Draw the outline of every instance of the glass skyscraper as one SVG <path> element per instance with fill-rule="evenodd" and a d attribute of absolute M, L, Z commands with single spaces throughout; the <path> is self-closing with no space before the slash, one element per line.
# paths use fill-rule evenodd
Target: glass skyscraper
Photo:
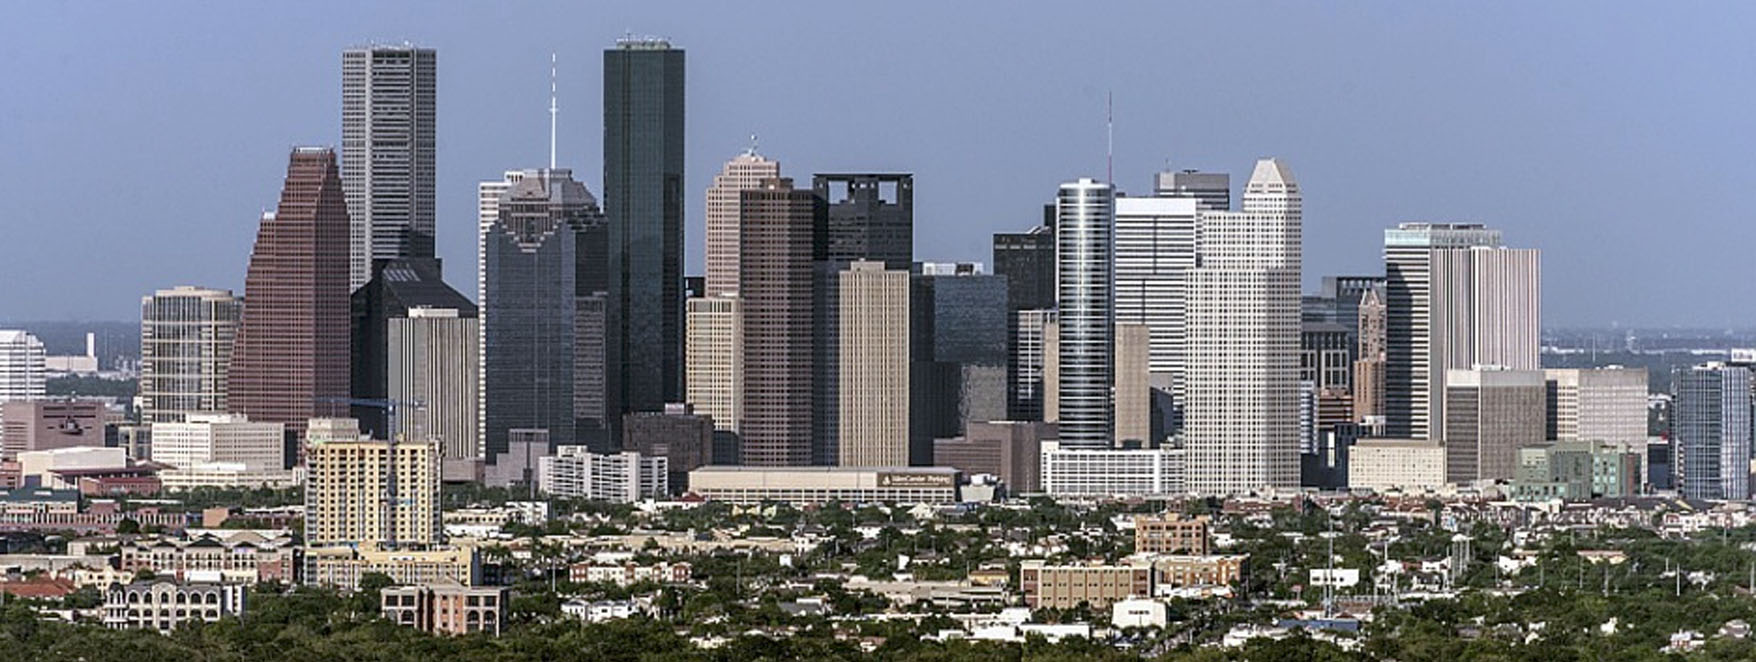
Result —
<path fill-rule="evenodd" d="M 682 400 L 684 309 L 682 262 L 684 238 L 683 209 L 685 52 L 660 39 L 623 39 L 604 53 L 604 201 L 610 249 L 608 256 L 610 283 L 608 303 L 610 371 L 620 376 L 620 402 L 626 411 L 660 411 L 666 403 Z"/>

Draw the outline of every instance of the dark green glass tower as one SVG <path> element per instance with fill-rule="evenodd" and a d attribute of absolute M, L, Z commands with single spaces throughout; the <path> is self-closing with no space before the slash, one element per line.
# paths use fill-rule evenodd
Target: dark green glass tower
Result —
<path fill-rule="evenodd" d="M 666 402 L 680 402 L 683 396 L 683 256 L 684 86 L 685 52 L 660 39 L 623 39 L 604 53 L 604 207 L 609 232 L 611 293 L 609 299 L 610 367 L 620 373 L 621 402 L 625 411 L 660 411 Z"/>

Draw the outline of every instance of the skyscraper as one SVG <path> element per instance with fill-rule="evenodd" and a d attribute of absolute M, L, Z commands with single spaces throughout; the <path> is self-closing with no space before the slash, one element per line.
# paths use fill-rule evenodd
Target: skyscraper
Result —
<path fill-rule="evenodd" d="M 480 245 L 483 266 L 478 300 L 481 308 L 480 428 L 481 450 L 490 463 L 509 448 L 509 430 L 543 428 L 552 444 L 590 444 L 607 451 L 621 416 L 613 405 L 615 373 L 609 369 L 605 311 L 609 279 L 604 270 L 609 250 L 605 227 L 592 194 L 565 169 L 540 169 L 507 173 L 505 182 L 486 182 L 480 187 L 482 218 Z"/>
<path fill-rule="evenodd" d="M 1057 240 L 1059 323 L 1059 371 L 1058 406 L 1062 448 L 1072 449 L 1110 449 L 1113 439 L 1112 367 L 1114 314 L 1114 220 L 1115 204 L 1112 185 L 1086 178 L 1060 185 L 1057 201 Z"/>
<path fill-rule="evenodd" d="M 426 307 L 409 308 L 405 315 L 389 319 L 385 342 L 388 351 L 386 397 L 394 401 L 422 405 L 399 410 L 399 431 L 408 439 L 419 441 L 437 439 L 444 460 L 465 463 L 484 458 L 479 442 L 480 371 L 480 325 L 473 304 L 466 309 Z"/>
<path fill-rule="evenodd" d="M 41 341 L 35 336 L 23 330 L 0 330 L 0 401 L 40 399 L 46 394 L 45 348 Z"/>
<path fill-rule="evenodd" d="M 1188 274 L 1196 265 L 1197 215 L 1201 199 L 1193 197 L 1174 198 L 1162 197 L 1143 198 L 1121 197 L 1116 200 L 1115 235 L 1115 302 L 1117 323 L 1144 324 L 1150 332 L 1148 363 L 1152 387 L 1181 396 L 1185 371 L 1187 344 L 1186 326 Z"/>
<path fill-rule="evenodd" d="M 1641 449 L 1647 440 L 1648 371 L 1644 368 L 1607 367 L 1594 369 L 1545 369 L 1548 405 L 1548 428 L 1546 438 L 1551 440 L 1604 442 L 1632 449 Z"/>
<path fill-rule="evenodd" d="M 1203 212 L 1199 267 L 1192 270 L 1189 283 L 1187 406 L 1185 410 L 1189 489 L 1200 494 L 1237 494 L 1265 488 L 1296 488 L 1299 484 L 1299 358 L 1302 195 L 1289 169 L 1277 159 L 1259 159 L 1244 192 L 1241 212 Z"/>
<path fill-rule="evenodd" d="M 371 261 L 397 258 L 430 259 L 434 257 L 435 99 L 436 64 L 435 50 L 406 45 L 375 45 L 345 50 L 342 56 L 342 136 L 341 171 L 350 219 L 349 291 L 371 279 Z"/>
<path fill-rule="evenodd" d="M 682 258 L 686 231 L 683 218 L 685 53 L 664 40 L 627 38 L 604 52 L 604 209 L 608 227 L 609 323 L 610 372 L 617 374 L 615 399 L 623 411 L 661 411 L 666 403 L 682 400 L 684 311 Z"/>
<path fill-rule="evenodd" d="M 351 390 L 354 398 L 408 400 L 418 391 L 451 403 L 467 396 L 454 390 L 466 388 L 462 382 L 403 383 L 403 397 L 394 396 L 392 382 L 412 374 L 397 375 L 398 367 L 407 367 L 411 347 L 399 345 L 397 341 L 414 341 L 414 336 L 393 336 L 393 329 L 410 330 L 414 310 L 448 310 L 451 317 L 469 320 L 477 318 L 477 306 L 441 280 L 439 260 L 412 258 L 382 258 L 373 260 L 372 279 L 354 290 L 350 298 L 352 323 Z M 460 378 L 468 375 L 467 400 L 475 401 L 476 336 L 474 332 L 431 335 L 420 339 L 422 343 L 467 342 L 469 346 L 431 347 L 431 358 L 452 363 L 432 375 L 445 374 Z M 381 438 L 388 434 L 385 408 L 359 407 L 353 413 L 368 434 Z M 454 450 L 475 447 L 476 441 L 472 423 L 468 439 L 444 438 L 441 446 Z M 403 426 L 399 433 L 440 434 L 442 430 Z M 419 399 L 429 407 L 441 407 L 441 402 Z M 449 434 L 464 433 L 466 429 L 454 428 L 443 431 Z M 421 322 L 411 326 L 427 326 L 452 323 Z M 413 408 L 399 413 L 412 414 Z M 474 321 L 459 324 L 474 326 Z"/>
<path fill-rule="evenodd" d="M 1744 500 L 1750 496 L 1749 469 L 1752 448 L 1751 375 L 1748 369 L 1717 363 L 1709 363 L 1677 371 L 1672 418 L 1676 473 L 1681 494 L 1687 498 Z"/>
<path fill-rule="evenodd" d="M 327 414 L 335 407 L 325 400 L 349 397 L 350 380 L 348 211 L 333 149 L 301 146 L 292 151 L 277 211 L 263 215 L 246 276 L 243 313 L 234 343 L 228 377 L 228 407 L 234 412 L 247 415 L 254 422 L 285 423 L 289 432 L 303 434 L 307 419 Z"/>
<path fill-rule="evenodd" d="M 912 175 L 904 173 L 876 174 L 819 174 L 813 176 L 813 190 L 827 203 L 825 233 L 825 260 L 835 263 L 869 260 L 882 261 L 887 269 L 906 270 L 911 269 L 913 252 Z"/>
<path fill-rule="evenodd" d="M 924 463 L 931 450 L 911 449 L 910 273 L 886 268 L 882 262 L 860 260 L 838 275 L 837 353 L 838 403 L 833 411 L 838 419 L 836 439 L 837 463 L 841 466 L 908 466 L 914 459 Z"/>
<path fill-rule="evenodd" d="M 1385 403 L 1389 436 L 1435 438 L 1443 418 L 1443 389 L 1446 369 L 1467 369 L 1475 365 L 1496 365 L 1518 370 L 1539 369 L 1540 283 L 1539 257 L 1536 249 L 1503 249 L 1500 232 L 1475 224 L 1404 223 L 1385 232 L 1386 288 L 1386 338 Z"/>
<path fill-rule="evenodd" d="M 739 208 L 741 190 L 759 188 L 762 180 L 780 177 L 780 163 L 763 157 L 752 148 L 726 163 L 706 192 L 706 290 L 703 296 L 712 297 L 736 293 L 738 284 Z"/>
<path fill-rule="evenodd" d="M 1159 441 L 1153 433 L 1150 379 L 1150 327 L 1143 324 L 1119 321 L 1115 328 L 1115 383 L 1113 393 L 1116 421 L 1115 434 L 1117 442 L 1148 446 Z"/>
<path fill-rule="evenodd" d="M 999 276 L 985 273 L 980 263 L 942 263 L 920 262 L 912 284 L 911 360 L 915 374 L 913 383 L 914 447 L 920 449 L 930 447 L 934 439 L 963 436 L 969 424 L 1007 418 L 1007 282 Z"/>
<path fill-rule="evenodd" d="M 789 178 L 766 179 L 760 188 L 740 192 L 739 294 L 743 324 L 743 409 L 738 431 L 742 437 L 742 457 L 744 464 L 763 466 L 799 466 L 812 464 L 816 387 L 814 316 L 818 265 L 823 256 L 822 229 L 823 210 L 818 197 L 808 190 L 796 189 Z"/>
<path fill-rule="evenodd" d="M 1207 211 L 1227 211 L 1231 210 L 1230 181 L 1230 173 L 1210 173 L 1193 170 L 1160 172 L 1155 177 L 1154 196 L 1165 198 L 1186 198 L 1195 200 L 1200 210 Z"/>
<path fill-rule="evenodd" d="M 1465 483 L 1477 480 L 1508 480 L 1514 477 L 1520 448 L 1539 445 L 1543 442 L 1546 411 L 1546 391 L 1542 372 L 1537 370 L 1511 370 L 1495 367 L 1481 367 L 1477 369 L 1447 371 L 1445 396 L 1445 418 L 1442 437 L 1447 459 L 1446 482 Z"/>
<path fill-rule="evenodd" d="M 1012 420 L 1041 420 L 1040 392 L 1035 389 L 1026 392 L 1019 390 L 1032 383 L 1022 362 L 1024 349 L 1017 344 L 1021 334 L 1032 332 L 1018 327 L 1021 312 L 1051 310 L 1055 307 L 1057 294 L 1055 250 L 1054 205 L 1045 205 L 1044 223 L 1023 233 L 997 233 L 993 235 L 993 272 L 1006 280 L 1008 313 L 1008 418 Z M 1040 353 L 1036 359 L 1040 371 Z M 1034 377 L 1040 381 L 1040 374 L 1033 373 Z"/>
<path fill-rule="evenodd" d="M 242 299 L 225 290 L 181 286 L 159 290 L 141 300 L 141 359 L 140 393 L 142 400 L 142 423 L 181 422 L 193 413 L 224 413 L 229 411 L 226 397 L 230 359 L 243 305 Z"/>
<path fill-rule="evenodd" d="M 1059 337 L 1049 337 L 1058 320 L 1058 312 L 1052 308 L 1019 310 L 1014 314 L 1011 326 L 1013 330 L 1009 360 L 1009 418 L 1018 421 L 1036 421 L 1055 420 L 1046 416 L 1045 392 L 1058 388 L 1058 383 L 1051 384 L 1046 368 L 1049 363 L 1058 361 L 1058 355 L 1050 349 Z"/>
<path fill-rule="evenodd" d="M 1358 335 L 1358 357 L 1355 362 L 1353 379 L 1354 391 L 1354 419 L 1359 422 L 1369 418 L 1382 418 L 1385 413 L 1385 379 L 1386 339 L 1385 326 L 1386 308 L 1383 301 L 1382 286 L 1365 291 L 1358 305 L 1357 323 Z"/>

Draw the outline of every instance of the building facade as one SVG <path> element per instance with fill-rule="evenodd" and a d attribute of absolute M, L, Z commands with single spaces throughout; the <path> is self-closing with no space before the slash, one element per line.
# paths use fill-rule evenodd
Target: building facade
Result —
<path fill-rule="evenodd" d="M 1594 369 L 1549 369 L 1544 371 L 1547 388 L 1548 425 L 1546 439 L 1558 441 L 1590 441 L 1607 442 L 1633 448 L 1644 447 L 1648 429 L 1647 413 L 1648 373 L 1644 368 L 1607 367 Z"/>
<path fill-rule="evenodd" d="M 1687 498 L 1741 500 L 1750 497 L 1749 469 L 1752 447 L 1752 425 L 1751 372 L 1745 368 L 1718 363 L 1709 363 L 1677 371 L 1671 421 L 1676 458 L 1673 463 L 1680 493 Z"/>
<path fill-rule="evenodd" d="M 1191 273 L 1188 322 L 1189 350 L 1185 428 L 1189 461 L 1188 487 L 1198 494 L 1238 494 L 1265 489 L 1296 489 L 1299 484 L 1299 360 L 1302 194 L 1289 169 L 1277 159 L 1259 160 L 1244 193 L 1241 212 L 1209 212 L 1202 214 L 1201 265 Z"/>
<path fill-rule="evenodd" d="M 104 430 L 105 408 L 101 402 L 93 400 L 53 399 L 36 400 L 13 400 L 0 404 L 0 459 L 14 460 L 24 452 L 76 447 L 104 447 Z"/>
<path fill-rule="evenodd" d="M 1508 249 L 1501 244 L 1501 233 L 1478 224 L 1432 223 L 1405 223 L 1385 232 L 1386 290 L 1386 346 L 1385 399 L 1388 435 L 1436 439 L 1445 420 L 1443 410 L 1445 371 L 1491 364 L 1517 370 L 1539 370 L 1538 352 L 1540 341 L 1540 275 L 1538 251 L 1531 249 Z"/>
<path fill-rule="evenodd" d="M 837 382 L 836 464 L 840 466 L 903 466 L 914 464 L 920 453 L 911 453 L 911 355 L 910 272 L 886 269 L 883 262 L 858 260 L 836 276 L 838 306 L 835 361 Z"/>
<path fill-rule="evenodd" d="M 1115 313 L 1117 323 L 1142 324 L 1150 329 L 1150 354 L 1148 362 L 1153 386 L 1174 394 L 1182 393 L 1187 346 L 1186 321 L 1189 272 L 1196 266 L 1197 216 L 1201 200 L 1195 197 L 1120 197 L 1116 199 L 1115 234 Z"/>
<path fill-rule="evenodd" d="M 1446 484 L 1447 456 L 1446 448 L 1441 442 L 1429 440 L 1385 439 L 1361 439 L 1348 450 L 1348 487 L 1355 489 L 1367 489 L 1380 492 L 1394 490 L 1420 491 L 1437 489 Z"/>
<path fill-rule="evenodd" d="M 350 396 L 349 212 L 333 149 L 302 146 L 293 150 L 277 211 L 263 216 L 245 280 L 244 309 L 235 341 L 228 373 L 228 408 L 255 421 L 285 423 L 292 433 L 302 434 L 308 419 L 330 413 L 333 400 Z"/>
<path fill-rule="evenodd" d="M 760 466 L 800 466 L 812 463 L 816 406 L 817 357 L 815 320 L 817 263 L 822 257 L 822 206 L 813 192 L 794 188 L 789 178 L 765 180 L 759 189 L 740 191 L 740 298 L 742 303 L 743 405 L 737 430 L 742 442 L 743 463 Z"/>
<path fill-rule="evenodd" d="M 711 298 L 737 294 L 739 285 L 740 211 L 740 191 L 759 188 L 762 181 L 780 177 L 780 164 L 757 153 L 753 147 L 727 162 L 706 192 L 706 244 L 705 259 L 706 269 L 704 297 Z"/>
<path fill-rule="evenodd" d="M 389 621 L 430 634 L 461 635 L 480 633 L 495 635 L 501 634 L 507 611 L 508 589 L 501 587 L 466 586 L 453 583 L 388 587 L 380 591 L 381 614 Z"/>
<path fill-rule="evenodd" d="M 691 491 L 708 500 L 745 504 L 772 501 L 800 505 L 836 502 L 855 504 L 897 503 L 902 504 L 945 504 L 958 502 L 958 473 L 955 469 L 940 467 L 796 467 L 779 468 L 724 466 L 709 466 L 690 473 Z"/>
<path fill-rule="evenodd" d="M 1087 178 L 1060 185 L 1057 201 L 1057 248 L 1059 321 L 1058 334 L 1058 418 L 1061 440 L 1065 448 L 1097 450 L 1109 448 L 1114 442 L 1114 410 L 1110 391 L 1113 384 L 1114 274 L 1114 198 L 1112 185 Z"/>
<path fill-rule="evenodd" d="M 141 358 L 140 393 L 142 401 L 141 422 L 146 423 L 183 421 L 192 413 L 227 413 L 228 373 L 234 341 L 242 314 L 243 300 L 227 290 L 180 286 L 156 291 L 141 301 Z"/>
<path fill-rule="evenodd" d="M 237 464 L 239 479 L 252 479 L 262 472 L 270 472 L 290 481 L 291 475 L 286 470 L 285 423 L 254 422 L 241 414 L 191 414 L 182 422 L 152 423 L 152 461 L 169 466 L 165 474 L 166 479 L 174 479 L 179 472 L 216 471 L 215 464 Z"/>
<path fill-rule="evenodd" d="M 1446 417 L 1442 433 L 1447 455 L 1447 482 L 1460 484 L 1478 480 L 1511 480 L 1516 472 L 1519 448 L 1543 444 L 1546 415 L 1546 392 L 1542 371 L 1479 368 L 1471 370 L 1448 370 L 1446 377 L 1445 406 Z"/>
<path fill-rule="evenodd" d="M 386 397 L 392 401 L 419 404 L 398 411 L 401 435 L 410 439 L 436 439 L 445 460 L 480 460 L 486 458 L 479 444 L 480 367 L 480 320 L 460 309 L 419 307 L 409 309 L 406 317 L 390 319 L 386 341 L 388 350 Z"/>
<path fill-rule="evenodd" d="M 126 584 L 113 584 L 104 592 L 103 625 L 113 629 L 148 629 L 167 633 L 192 622 L 215 622 L 226 616 L 239 616 L 244 614 L 248 587 L 241 584 L 191 583 L 185 584 L 164 580 L 148 580 Z"/>
<path fill-rule="evenodd" d="M 491 464 L 508 449 L 510 429 L 544 429 L 556 444 L 585 443 L 606 450 L 613 439 L 620 408 L 615 404 L 617 371 L 612 370 L 608 305 L 610 278 L 605 269 L 611 248 L 606 227 L 590 192 L 565 169 L 509 171 L 502 182 L 483 183 L 479 189 L 481 214 L 479 303 L 480 307 L 479 430 L 481 455 Z"/>
<path fill-rule="evenodd" d="M 1173 448 L 1147 449 L 1092 449 L 1070 448 L 1059 442 L 1042 442 L 1041 479 L 1044 492 L 1053 496 L 1094 498 L 1123 496 L 1140 497 L 1186 494 L 1190 490 L 1186 480 L 1186 455 L 1184 450 Z"/>
<path fill-rule="evenodd" d="M 442 528 L 440 509 L 440 453 L 437 443 L 405 440 L 398 442 L 363 440 L 347 433 L 349 420 L 331 419 L 340 428 L 333 438 L 313 439 L 306 450 L 307 467 L 305 540 L 308 546 L 377 544 L 393 548 L 400 545 L 429 545 L 441 542 Z"/>
<path fill-rule="evenodd" d="M 372 260 L 404 258 L 429 259 L 434 257 L 435 218 L 434 187 L 436 143 L 436 51 L 405 44 L 369 46 L 344 50 L 342 57 L 342 138 L 341 171 L 350 219 L 349 290 L 356 289 L 370 280 Z"/>
<path fill-rule="evenodd" d="M 685 233 L 682 198 L 685 164 L 685 52 L 664 40 L 627 38 L 604 52 L 603 136 L 605 216 L 608 222 L 609 326 L 610 372 L 620 375 L 613 400 L 622 408 L 615 415 L 630 411 L 656 411 L 683 398 L 684 280 L 682 264 Z"/>
<path fill-rule="evenodd" d="M 628 503 L 668 496 L 668 462 L 665 456 L 649 456 L 633 451 L 614 453 L 595 453 L 583 446 L 558 446 L 554 455 L 541 457 L 538 467 L 538 490 L 551 496 Z"/>

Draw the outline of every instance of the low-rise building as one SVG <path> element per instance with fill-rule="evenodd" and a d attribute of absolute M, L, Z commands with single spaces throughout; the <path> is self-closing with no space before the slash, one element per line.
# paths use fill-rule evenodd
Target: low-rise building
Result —
<path fill-rule="evenodd" d="M 1212 545 L 1209 532 L 1211 520 L 1207 517 L 1186 517 L 1173 513 L 1162 517 L 1136 517 L 1135 523 L 1135 553 L 1168 554 L 1175 553 L 1201 555 L 1210 553 Z"/>
<path fill-rule="evenodd" d="M 244 614 L 247 591 L 245 586 L 236 584 L 198 583 L 181 584 L 167 580 L 149 580 L 125 584 L 112 584 L 105 593 L 102 624 L 112 629 L 151 629 L 166 633 L 193 621 L 214 622 L 223 617 Z"/>
<path fill-rule="evenodd" d="M 1167 590 L 1195 587 L 1227 586 L 1235 583 L 1242 578 L 1244 564 L 1247 557 L 1243 555 L 1189 555 L 1174 554 L 1149 556 L 1155 575 L 1155 582 L 1160 589 Z"/>
<path fill-rule="evenodd" d="M 686 562 L 671 563 L 662 562 L 649 565 L 641 565 L 630 563 L 619 565 L 580 563 L 569 567 L 569 580 L 578 583 L 607 583 L 625 586 L 646 581 L 661 583 L 681 583 L 689 581 L 691 577 L 691 565 Z"/>
<path fill-rule="evenodd" d="M 616 453 L 593 453 L 583 444 L 557 447 L 554 455 L 541 457 L 538 461 L 538 487 L 543 493 L 558 497 L 590 499 L 626 503 L 668 496 L 668 458 L 664 456 L 650 456 L 631 451 Z"/>
<path fill-rule="evenodd" d="M 1446 484 L 1446 448 L 1441 442 L 1428 440 L 1394 439 L 1362 439 L 1353 445 L 1348 452 L 1348 479 L 1350 488 L 1378 491 L 1403 490 L 1412 491 L 1435 490 Z"/>
<path fill-rule="evenodd" d="M 215 535 L 201 535 L 188 538 L 156 537 L 143 537 L 121 544 L 119 551 L 119 568 L 127 572 L 150 571 L 158 575 L 169 576 L 181 581 L 195 577 L 218 577 L 221 581 L 251 584 L 264 581 L 291 582 L 295 580 L 298 561 L 297 549 L 290 537 L 271 538 L 246 532 L 223 538 Z"/>
<path fill-rule="evenodd" d="M 602 600 L 592 601 L 579 598 L 574 598 L 562 604 L 561 609 L 564 615 L 591 623 L 597 623 L 628 618 L 642 612 L 640 604 L 632 600 Z"/>
<path fill-rule="evenodd" d="M 709 500 L 737 503 L 783 502 L 797 505 L 818 504 L 836 501 L 847 503 L 916 503 L 949 504 L 958 502 L 958 471 L 948 467 L 849 467 L 809 466 L 791 467 L 709 466 L 690 472 L 690 486 L 694 493 Z"/>
<path fill-rule="evenodd" d="M 500 587 L 471 587 L 452 582 L 432 584 L 390 587 L 380 591 L 381 614 L 393 623 L 415 628 L 430 634 L 461 635 L 482 632 L 499 635 L 506 617 L 507 589 Z"/>
<path fill-rule="evenodd" d="M 359 547 L 331 547 L 307 548 L 304 552 L 304 582 L 311 585 L 330 586 L 346 591 L 357 590 L 361 575 L 380 572 L 399 585 L 453 582 L 471 587 L 481 583 L 479 551 L 472 547 L 451 547 L 429 550 L 382 550 L 367 544 Z"/>
<path fill-rule="evenodd" d="M 1033 609 L 1049 608 L 1068 609 L 1084 603 L 1095 609 L 1103 609 L 1122 599 L 1151 597 L 1154 593 L 1154 568 L 1149 562 L 1133 560 L 1117 565 L 1091 564 L 1069 565 L 1051 565 L 1041 560 L 1029 560 L 1021 563 L 1020 580 L 1026 603 Z"/>
<path fill-rule="evenodd" d="M 1112 606 L 1112 626 L 1119 628 L 1163 628 L 1167 622 L 1167 610 L 1163 603 L 1153 599 L 1133 598 L 1116 601 Z"/>
<path fill-rule="evenodd" d="M 1044 492 L 1056 496 L 1089 497 L 1138 496 L 1162 496 L 1188 493 L 1185 478 L 1185 452 L 1180 448 L 1091 450 L 1085 449 L 1062 449 L 1058 442 L 1046 441 L 1041 444 L 1042 452 L 1041 480 Z"/>

